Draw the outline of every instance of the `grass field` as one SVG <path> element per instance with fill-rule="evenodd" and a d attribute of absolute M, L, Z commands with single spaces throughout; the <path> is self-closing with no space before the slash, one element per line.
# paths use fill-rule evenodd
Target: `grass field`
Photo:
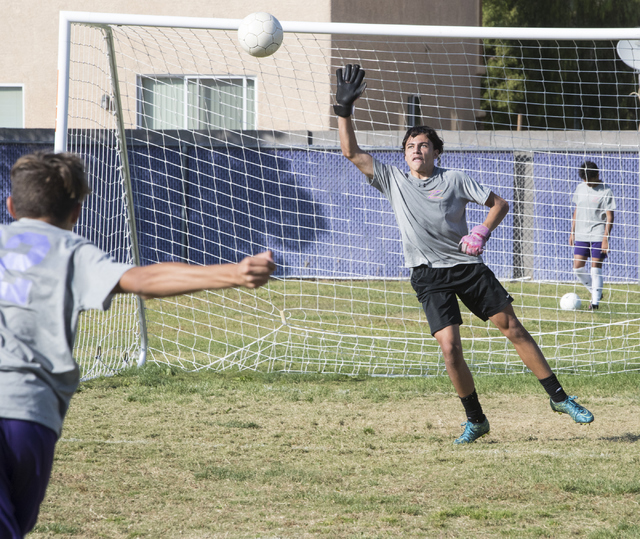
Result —
<path fill-rule="evenodd" d="M 271 281 L 268 287 L 255 291 L 233 290 L 196 294 L 189 297 L 147 302 L 150 359 L 192 370 L 205 368 L 220 369 L 239 366 L 261 371 L 316 372 L 350 374 L 431 375 L 444 373 L 440 352 L 409 281 L 303 281 Z M 608 285 L 600 311 L 561 311 L 557 302 L 564 293 L 575 290 L 574 284 L 511 281 L 504 284 L 513 297 L 516 313 L 537 340 L 551 365 L 558 372 L 588 374 L 640 370 L 640 286 L 629 284 Z M 462 305 L 464 323 L 461 330 L 467 360 L 475 373 L 523 373 L 522 361 L 497 329 L 474 316 Z M 93 361 L 94 351 L 89 349 L 89 362 Z"/>
<path fill-rule="evenodd" d="M 263 372 L 288 372 L 418 376 L 444 374 L 440 349 L 431 334 L 423 312 L 408 281 L 273 281 L 257 291 L 235 289 L 146 302 L 148 336 L 148 359 L 192 371 L 203 369 L 221 370 L 240 367 Z M 640 286 L 636 284 L 608 284 L 599 312 L 559 310 L 559 298 L 565 293 L 576 289 L 574 284 L 509 281 L 503 283 L 513 297 L 515 312 L 539 344 L 552 367 L 558 372 L 573 374 L 597 374 L 640 370 Z M 109 313 L 85 313 L 80 324 L 75 355 L 86 378 L 116 372 L 126 365 L 135 364 L 139 350 L 137 315 L 131 297 L 118 298 Z M 463 324 L 461 330 L 466 359 L 473 371 L 479 374 L 521 373 L 525 370 L 519 357 L 496 328 L 474 316 L 462 304 Z"/>
<path fill-rule="evenodd" d="M 560 377 L 567 390 L 595 413 L 595 423 L 587 428 L 551 412 L 543 390 L 531 375 L 479 376 L 476 383 L 492 427 L 490 435 L 465 448 L 451 445 L 462 430 L 463 413 L 447 378 L 384 378 L 227 372 L 185 373 L 169 366 L 151 366 L 84 383 L 72 403 L 57 453 L 50 487 L 32 538 L 224 538 L 525 537 L 612 539 L 640 537 L 640 373 Z"/>

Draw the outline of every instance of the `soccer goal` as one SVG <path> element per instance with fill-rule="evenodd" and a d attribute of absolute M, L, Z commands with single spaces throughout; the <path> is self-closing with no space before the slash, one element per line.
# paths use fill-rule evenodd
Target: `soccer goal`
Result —
<path fill-rule="evenodd" d="M 109 314 L 85 313 L 75 348 L 85 378 L 111 372 L 130 364 L 154 361 L 189 369 L 231 369 L 383 375 L 440 375 L 445 367 L 404 268 L 400 236 L 389 204 L 341 154 L 332 107 L 337 67 L 356 62 L 366 70 L 367 90 L 356 106 L 355 122 L 359 144 L 384 162 L 404 166 L 400 144 L 407 126 L 423 124 L 437 128 L 445 143 L 439 166 L 463 170 L 510 202 L 511 212 L 488 243 L 484 259 L 514 297 L 517 314 L 540 345 L 553 368 L 558 372 L 608 373 L 640 369 L 639 120 L 637 73 L 617 54 L 618 40 L 628 40 L 631 58 L 640 29 L 522 29 L 283 22 L 284 42 L 274 55 L 256 59 L 241 49 L 236 35 L 240 20 L 152 17 L 62 12 L 60 36 L 60 70 L 56 148 L 84 155 L 93 189 L 78 230 L 119 260 L 140 264 L 172 260 L 200 264 L 234 262 L 268 248 L 279 266 L 271 283 L 260 290 L 209 291 L 184 297 L 149 301 L 120 296 Z M 597 312 L 589 312 L 589 291 L 574 279 L 569 235 L 579 165 L 587 159 L 596 163 L 616 199 L 615 222 L 604 267 L 604 296 Z M 464 350 L 473 372 L 501 374 L 526 370 L 512 347 L 498 331 L 464 311 Z M 560 309 L 560 297 L 576 292 L 584 304 L 579 310 Z M 470 225 L 482 223 L 487 208 L 467 206 Z"/>

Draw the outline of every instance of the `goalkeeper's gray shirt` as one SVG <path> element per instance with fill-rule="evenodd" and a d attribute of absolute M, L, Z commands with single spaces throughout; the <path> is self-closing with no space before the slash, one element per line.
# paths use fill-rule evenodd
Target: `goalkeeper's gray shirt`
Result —
<path fill-rule="evenodd" d="M 612 211 L 616 209 L 616 203 L 611 189 L 603 184 L 598 184 L 594 187 L 590 187 L 587 183 L 583 181 L 577 187 L 573 197 L 573 202 L 576 206 L 575 233 L 575 241 L 588 242 L 601 242 L 603 238 L 606 224 L 606 211 Z"/>
<path fill-rule="evenodd" d="M 384 164 L 374 158 L 374 174 L 369 183 L 384 194 L 391 204 L 401 233 L 406 267 L 425 265 L 437 268 L 450 267 L 460 264 L 482 263 L 482 258 L 461 253 L 458 249 L 459 240 L 468 233 L 466 218 L 466 204 L 472 201 L 483 206 L 492 192 L 462 172 L 435 167 L 432 176 L 426 180 L 421 180 L 410 174 L 404 173 L 394 166 Z"/>
<path fill-rule="evenodd" d="M 22 219 L 9 225 L 0 225 L 0 417 L 36 422 L 50 428 L 60 435 L 63 421 L 71 398 L 79 383 L 79 368 L 72 355 L 79 314 L 88 309 L 106 310 L 110 306 L 113 288 L 130 265 L 117 263 L 83 237 L 38 220 Z"/>

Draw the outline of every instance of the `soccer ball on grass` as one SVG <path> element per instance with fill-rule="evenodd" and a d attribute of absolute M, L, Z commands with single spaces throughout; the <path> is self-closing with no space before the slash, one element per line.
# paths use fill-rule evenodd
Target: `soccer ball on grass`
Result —
<path fill-rule="evenodd" d="M 582 303 L 578 295 L 574 293 L 566 293 L 560 300 L 560 305 L 561 309 L 566 310 L 577 310 L 581 308 Z"/>
<path fill-rule="evenodd" d="M 255 57 L 264 57 L 269 56 L 276 52 L 281 45 L 283 40 L 283 30 L 281 24 L 273 15 L 263 12 L 257 12 L 249 15 L 242 21 L 238 29 L 238 38 L 241 46 L 246 52 Z"/>

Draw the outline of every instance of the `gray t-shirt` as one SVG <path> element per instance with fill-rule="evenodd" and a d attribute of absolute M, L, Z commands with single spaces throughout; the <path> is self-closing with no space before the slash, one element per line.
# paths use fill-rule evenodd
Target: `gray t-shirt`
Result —
<path fill-rule="evenodd" d="M 84 238 L 38 220 L 22 219 L 11 224 L 0 226 L 0 417 L 36 422 L 50 428 L 60 435 L 63 421 L 71 398 L 79 383 L 79 368 L 72 355 L 79 314 L 88 309 L 108 310 L 112 297 L 111 292 L 122 276 L 132 266 L 114 262 L 103 252 Z"/>
<path fill-rule="evenodd" d="M 603 184 L 599 184 L 594 187 L 590 187 L 587 183 L 583 181 L 577 187 L 573 197 L 573 202 L 576 206 L 575 241 L 588 242 L 601 242 L 604 235 L 606 220 L 606 211 L 612 211 L 616 209 L 616 203 L 611 189 Z"/>
<path fill-rule="evenodd" d="M 462 172 L 435 167 L 432 177 L 424 181 L 401 171 L 395 166 L 386 165 L 374 158 L 374 174 L 369 183 L 384 194 L 391 204 L 401 233 L 406 267 L 425 265 L 437 268 L 450 267 L 460 264 L 470 264 L 483 262 L 481 258 L 461 253 L 458 249 L 458 244 L 461 238 L 468 233 L 465 208 L 468 202 L 475 202 L 483 206 L 492 192 Z"/>

